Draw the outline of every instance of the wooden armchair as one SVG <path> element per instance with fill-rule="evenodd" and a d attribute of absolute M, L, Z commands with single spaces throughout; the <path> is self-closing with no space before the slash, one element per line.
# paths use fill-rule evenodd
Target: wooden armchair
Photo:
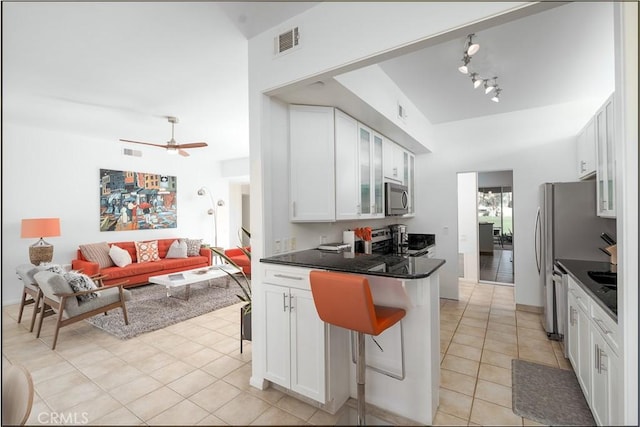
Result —
<path fill-rule="evenodd" d="M 43 304 L 41 310 L 42 314 L 49 306 L 57 315 L 57 319 L 52 349 L 55 349 L 60 328 L 94 316 L 101 313 L 107 314 L 110 309 L 122 308 L 125 322 L 128 326 L 128 320 L 125 302 L 131 293 L 123 288 L 125 282 L 91 290 L 74 292 L 62 275 L 46 271 L 37 272 L 34 277 L 42 292 Z M 100 294 L 99 298 L 95 298 L 80 303 L 76 297 L 89 294 L 94 292 Z M 37 336 L 39 338 L 44 316 L 41 314 L 37 331 Z"/>

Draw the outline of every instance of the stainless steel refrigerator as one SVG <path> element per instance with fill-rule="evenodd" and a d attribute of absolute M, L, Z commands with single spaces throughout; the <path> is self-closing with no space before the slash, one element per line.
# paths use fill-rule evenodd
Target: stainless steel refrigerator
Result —
<path fill-rule="evenodd" d="M 594 180 L 576 182 L 560 183 L 546 183 L 541 185 L 539 191 L 539 202 L 535 226 L 535 254 L 540 283 L 543 291 L 544 311 L 544 327 L 550 339 L 561 340 L 566 333 L 567 313 L 567 297 L 566 280 L 562 279 L 564 273 L 553 267 L 556 259 L 568 259 L 601 261 L 608 262 L 610 258 L 598 248 L 605 246 L 599 235 L 604 232 L 615 237 L 616 223 L 614 219 L 601 218 L 596 215 L 596 184 Z"/>

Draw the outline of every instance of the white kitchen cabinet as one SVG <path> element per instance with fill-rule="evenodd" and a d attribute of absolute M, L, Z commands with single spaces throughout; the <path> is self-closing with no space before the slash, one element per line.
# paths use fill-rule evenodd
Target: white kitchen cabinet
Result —
<path fill-rule="evenodd" d="M 605 339 L 603 333 L 595 327 L 591 331 L 591 346 L 593 362 L 592 371 L 593 383 L 591 405 L 592 412 L 598 425 L 619 425 L 616 408 L 619 402 L 619 397 L 616 386 L 619 358 Z"/>
<path fill-rule="evenodd" d="M 384 218 L 382 157 L 383 153 L 383 137 L 344 113 L 336 109 L 335 117 L 336 135 L 335 140 L 336 162 L 336 220 Z"/>
<path fill-rule="evenodd" d="M 360 212 L 360 171 L 358 166 L 359 158 L 359 125 L 357 121 L 339 110 L 335 110 L 335 161 L 336 187 L 335 191 L 336 205 L 336 220 L 342 220 L 355 219 L 359 218 Z"/>
<path fill-rule="evenodd" d="M 265 325 L 266 334 L 265 341 L 266 345 L 265 378 L 273 382 L 321 403 L 326 402 L 325 359 L 325 325 L 318 317 L 310 291 L 264 283 L 264 291 L 266 312 Z"/>
<path fill-rule="evenodd" d="M 569 324 L 567 335 L 568 355 L 586 399 L 598 425 L 618 425 L 620 410 L 618 367 L 619 362 L 618 349 L 617 325 L 580 286 L 573 278 L 569 277 L 568 298 L 568 306 Z"/>
<path fill-rule="evenodd" d="M 384 170 L 384 179 L 404 185 L 404 149 L 392 141 L 385 138 L 383 146 Z"/>
<path fill-rule="evenodd" d="M 290 119 L 290 136 L 289 157 L 290 175 L 289 179 L 290 201 L 290 221 L 295 222 L 312 222 L 335 221 L 335 181 L 334 108 L 329 107 L 290 105 L 289 109 Z"/>
<path fill-rule="evenodd" d="M 582 131 L 579 133 L 577 143 L 578 165 L 578 179 L 586 179 L 592 177 L 596 172 L 596 124 L 594 119 L 591 119 Z"/>
<path fill-rule="evenodd" d="M 588 298 L 582 289 L 569 277 L 568 302 L 569 328 L 568 333 L 568 347 L 569 359 L 573 366 L 580 385 L 588 402 L 591 394 L 591 370 L 589 346 L 590 338 L 590 325 L 588 313 Z"/>
<path fill-rule="evenodd" d="M 596 114 L 596 152 L 597 170 L 596 174 L 597 184 L 597 214 L 602 217 L 616 218 L 615 205 L 615 162 L 613 129 L 614 123 L 613 94 Z"/>

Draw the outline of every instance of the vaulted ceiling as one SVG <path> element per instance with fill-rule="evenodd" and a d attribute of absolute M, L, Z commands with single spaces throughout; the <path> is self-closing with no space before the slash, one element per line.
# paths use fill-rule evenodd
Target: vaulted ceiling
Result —
<path fill-rule="evenodd" d="M 170 127 L 164 116 L 177 116 L 176 139 L 179 143 L 205 140 L 210 144 L 209 152 L 220 160 L 248 156 L 248 114 L 247 39 L 317 5 L 312 2 L 136 2 L 85 3 L 77 2 L 22 2 L 3 4 L 3 119 L 23 124 L 79 133 L 114 141 L 123 138 L 161 143 L 170 139 Z M 471 67 L 484 76 L 497 76 L 502 91 L 500 103 L 491 102 L 481 89 L 473 90 L 469 77 L 458 72 L 465 40 L 462 36 L 384 62 L 380 65 L 434 126 L 484 120 L 488 127 L 500 126 L 506 114 L 550 109 L 555 117 L 566 106 L 567 118 L 586 117 L 613 89 L 613 44 L 612 11 L 610 2 L 569 3 L 519 20 L 474 31 L 482 49 L 472 58 Z"/>

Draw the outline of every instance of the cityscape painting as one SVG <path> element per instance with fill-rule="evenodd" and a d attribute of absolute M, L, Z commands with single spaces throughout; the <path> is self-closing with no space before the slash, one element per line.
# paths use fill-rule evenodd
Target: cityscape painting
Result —
<path fill-rule="evenodd" d="M 104 169 L 100 169 L 100 231 L 116 231 L 175 228 L 177 227 L 177 177 L 150 173 Z"/>

